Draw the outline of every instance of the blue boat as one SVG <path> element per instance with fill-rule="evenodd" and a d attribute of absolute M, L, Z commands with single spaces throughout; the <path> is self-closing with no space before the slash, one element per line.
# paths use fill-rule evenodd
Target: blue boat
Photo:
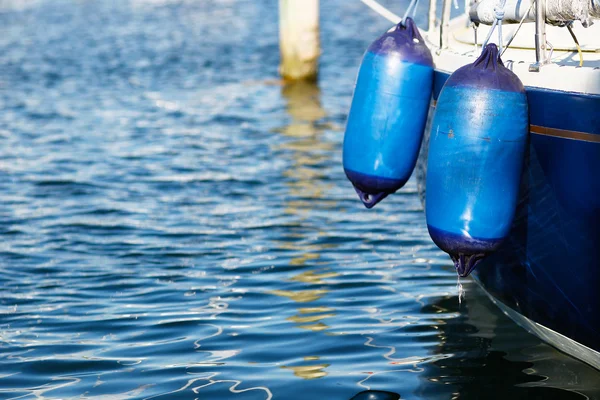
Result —
<path fill-rule="evenodd" d="M 429 144 L 436 103 L 444 85 L 455 70 L 474 61 L 481 52 L 481 41 L 487 37 L 502 49 L 502 44 L 511 43 L 502 56 L 505 65 L 520 78 L 525 87 L 529 112 L 529 132 L 515 213 L 509 233 L 498 249 L 481 260 L 471 275 L 503 312 L 523 327 L 558 349 L 600 370 L 600 179 L 598 175 L 600 168 L 600 23 L 584 28 L 600 12 L 595 0 L 584 2 L 594 8 L 585 15 L 575 15 L 568 9 L 560 16 L 547 14 L 544 6 L 554 0 L 539 1 L 537 6 L 526 0 L 507 0 L 504 9 L 498 10 L 495 0 L 484 0 L 465 10 L 465 14 L 450 20 L 451 0 L 445 0 L 440 25 L 436 24 L 435 0 L 430 3 L 430 30 L 423 35 L 433 55 L 435 66 L 433 97 L 415 174 L 424 205 L 427 201 L 426 184 Z M 488 33 L 504 21 L 502 40 Z M 565 27 L 564 15 L 571 15 L 569 25 Z"/>

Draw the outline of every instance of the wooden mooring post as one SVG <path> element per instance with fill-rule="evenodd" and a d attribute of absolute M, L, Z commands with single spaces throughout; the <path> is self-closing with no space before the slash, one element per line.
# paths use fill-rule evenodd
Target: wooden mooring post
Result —
<path fill-rule="evenodd" d="M 279 22 L 281 62 L 280 67 L 280 74 L 286 80 L 316 80 L 318 72 L 318 59 L 320 52 L 319 25 L 319 0 L 279 0 Z"/>

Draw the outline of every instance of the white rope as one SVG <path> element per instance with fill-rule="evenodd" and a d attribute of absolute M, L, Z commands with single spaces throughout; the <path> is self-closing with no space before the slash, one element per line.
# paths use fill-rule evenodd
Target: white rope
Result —
<path fill-rule="evenodd" d="M 402 21 L 404 24 L 411 11 L 412 8 L 413 19 L 415 18 L 419 0 L 412 0 L 407 9 L 402 19 Z"/>
<path fill-rule="evenodd" d="M 496 18 L 498 21 L 497 28 L 498 26 L 498 34 L 499 36 L 498 41 L 499 53 L 500 55 L 503 51 L 503 44 L 502 25 L 502 21 L 504 17 L 505 14 L 504 9 L 504 4 L 506 1 L 501 2 L 503 3 L 501 7 L 497 9 L 495 9 Z"/>
<path fill-rule="evenodd" d="M 391 22 L 397 24 L 401 22 L 402 18 L 381 5 L 377 1 L 373 0 L 361 0 L 363 3 L 382 16 Z"/>
<path fill-rule="evenodd" d="M 482 45 L 482 50 L 486 47 L 494 31 L 497 24 L 497 19 L 495 19 L 492 25 L 484 42 Z"/>
<path fill-rule="evenodd" d="M 495 16 L 496 17 L 489 32 L 487 37 L 482 46 L 483 50 L 487 45 L 496 27 L 498 27 L 499 38 L 498 43 L 499 50 L 499 54 L 501 54 L 503 49 L 502 25 L 502 21 L 504 17 L 504 11 L 506 0 L 500 0 L 499 5 L 494 8 Z"/>

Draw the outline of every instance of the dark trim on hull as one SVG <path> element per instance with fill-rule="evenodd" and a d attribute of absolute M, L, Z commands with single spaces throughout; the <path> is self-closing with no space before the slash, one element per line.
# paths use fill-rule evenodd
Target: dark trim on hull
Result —
<path fill-rule="evenodd" d="M 596 143 L 600 143 L 600 135 L 590 134 L 589 133 L 566 130 L 546 127 L 534 125 L 530 125 L 530 132 L 536 134 L 556 137 L 583 141 Z"/>

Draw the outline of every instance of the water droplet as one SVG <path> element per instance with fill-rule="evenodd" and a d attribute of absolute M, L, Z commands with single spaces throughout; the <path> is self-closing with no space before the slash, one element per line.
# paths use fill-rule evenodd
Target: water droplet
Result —
<path fill-rule="evenodd" d="M 462 297 L 463 297 L 465 292 L 463 288 L 462 284 L 460 280 L 460 276 L 457 271 L 457 283 L 456 287 L 458 292 L 458 296 L 459 306 L 462 302 Z"/>

